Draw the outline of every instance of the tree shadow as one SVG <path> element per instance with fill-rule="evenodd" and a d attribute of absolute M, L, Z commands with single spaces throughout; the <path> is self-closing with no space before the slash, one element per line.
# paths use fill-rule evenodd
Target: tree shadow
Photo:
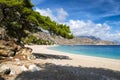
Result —
<path fill-rule="evenodd" d="M 91 68 L 83 67 L 79 66 L 81 67 L 64 66 L 52 64 L 47 63 L 49 64 L 42 65 L 38 65 L 41 69 L 40 71 L 36 71 L 34 72 L 28 71 L 20 73 L 15 79 L 16 80 L 120 80 L 120 72 L 118 71 L 113 71 L 108 69 L 98 68 Z"/>
<path fill-rule="evenodd" d="M 67 56 L 59 55 L 54 55 L 41 53 L 33 53 L 34 56 L 39 59 L 66 59 L 70 60 L 71 59 Z"/>

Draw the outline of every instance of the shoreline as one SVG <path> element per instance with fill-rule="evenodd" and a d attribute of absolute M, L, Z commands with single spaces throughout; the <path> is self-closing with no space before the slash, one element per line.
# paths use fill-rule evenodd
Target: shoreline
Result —
<path fill-rule="evenodd" d="M 120 60 L 120 58 L 116 58 L 104 57 L 94 56 L 90 55 L 78 54 L 71 52 L 69 52 L 58 50 L 50 48 L 53 47 L 62 46 L 60 45 L 55 45 L 47 47 L 47 49 L 56 51 L 63 52 L 69 54 L 82 55 L 80 56 L 84 55 L 83 56 L 93 57 L 102 58 L 109 59 L 112 60 L 110 59 L 115 60 Z M 98 45 L 101 46 L 111 46 L 111 45 Z M 78 45 L 81 46 L 90 46 L 88 45 Z M 92 46 L 97 46 L 95 45 L 89 45 Z M 73 46 L 71 45 L 66 45 L 69 46 Z M 113 45 L 112 46 L 116 46 L 117 45 Z M 117 46 L 119 46 L 118 44 Z"/>
<path fill-rule="evenodd" d="M 101 68 L 114 70 L 116 71 L 120 71 L 120 60 L 115 59 L 103 58 L 91 56 L 82 55 L 74 54 L 63 52 L 58 51 L 50 49 L 46 49 L 49 47 L 57 46 L 59 45 L 26 45 L 26 47 L 29 47 L 33 49 L 33 53 L 39 53 L 53 55 L 60 55 L 67 56 L 71 59 L 69 60 L 67 60 L 63 59 L 65 60 L 55 59 L 44 59 L 46 60 L 39 59 L 42 61 L 55 64 L 58 65 L 64 65 L 62 66 L 66 65 L 73 66 L 79 67 L 77 66 L 88 67 Z"/>

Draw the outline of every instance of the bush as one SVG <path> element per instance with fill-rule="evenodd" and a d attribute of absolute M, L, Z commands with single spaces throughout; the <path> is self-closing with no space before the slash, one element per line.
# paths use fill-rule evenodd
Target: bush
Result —
<path fill-rule="evenodd" d="M 52 43 L 50 41 L 41 39 L 36 39 L 38 38 L 32 35 L 30 35 L 24 39 L 23 40 L 24 43 L 29 44 L 34 43 L 32 44 L 43 45 L 51 45 Z"/>

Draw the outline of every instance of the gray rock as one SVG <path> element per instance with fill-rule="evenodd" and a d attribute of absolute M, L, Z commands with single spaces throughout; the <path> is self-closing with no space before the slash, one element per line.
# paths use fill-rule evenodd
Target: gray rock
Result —
<path fill-rule="evenodd" d="M 15 56 L 15 52 L 14 51 L 10 51 L 8 55 L 10 57 L 11 57 Z"/>

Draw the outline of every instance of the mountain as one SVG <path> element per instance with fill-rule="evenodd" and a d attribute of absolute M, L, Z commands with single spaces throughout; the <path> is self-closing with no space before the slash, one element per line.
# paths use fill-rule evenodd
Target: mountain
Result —
<path fill-rule="evenodd" d="M 88 37 L 81 37 L 83 38 L 76 37 L 72 39 L 67 39 L 60 36 L 55 36 L 57 35 L 51 36 L 51 35 L 44 32 L 41 32 L 33 34 L 38 37 L 36 38 L 45 39 L 43 40 L 48 40 L 54 44 L 63 45 L 116 45 L 116 42 L 102 40 L 98 38 L 94 38 L 96 37 L 92 38 L 87 36 Z"/>
<path fill-rule="evenodd" d="M 100 38 L 93 36 L 77 36 L 75 37 L 82 38 L 88 38 L 94 40 L 102 40 Z"/>
<path fill-rule="evenodd" d="M 88 38 L 78 38 L 68 39 L 70 40 L 62 38 L 58 37 L 57 37 L 54 39 L 57 44 L 64 45 L 116 45 L 116 43 L 111 41 L 99 40 L 95 40 Z"/>
<path fill-rule="evenodd" d="M 115 41 L 117 40 L 113 41 L 117 43 L 117 45 L 120 45 L 120 41 Z"/>

